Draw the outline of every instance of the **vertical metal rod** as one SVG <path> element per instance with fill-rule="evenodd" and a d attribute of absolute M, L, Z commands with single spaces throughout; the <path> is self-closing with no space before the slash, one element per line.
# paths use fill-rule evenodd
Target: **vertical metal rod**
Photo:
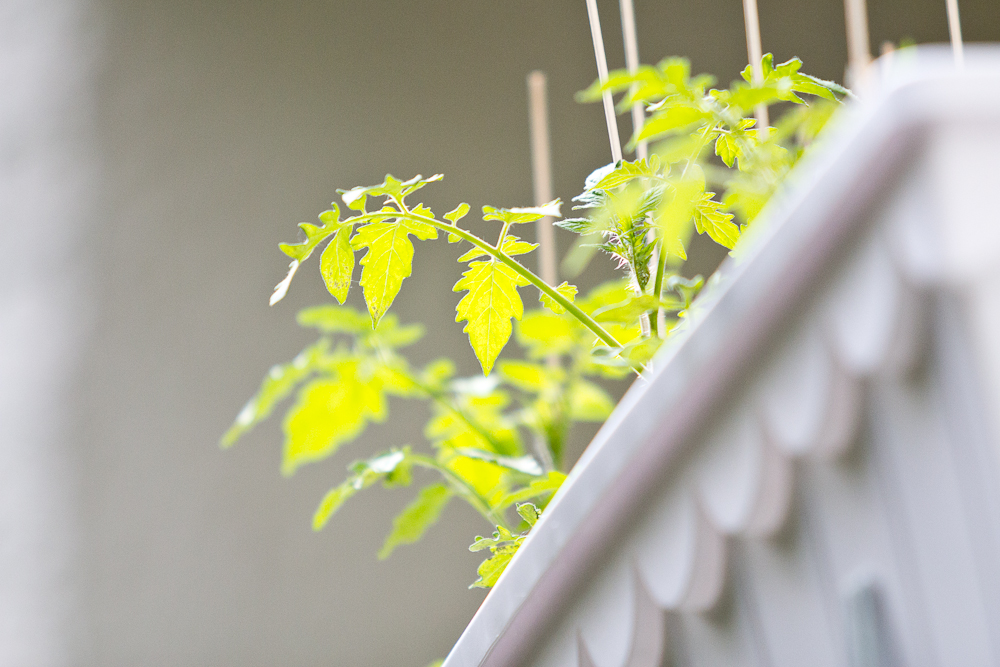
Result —
<path fill-rule="evenodd" d="M 762 57 L 762 49 L 757 0 L 743 0 L 744 14 L 748 56 L 751 67 L 753 84 L 759 86 L 763 84 Z M 755 116 L 757 123 L 759 137 L 763 139 L 767 137 L 769 122 L 769 116 L 767 106 L 762 104 L 755 107 Z"/>
<path fill-rule="evenodd" d="M 531 71 L 527 78 L 530 126 L 532 168 L 535 204 L 540 206 L 553 200 L 553 193 L 550 143 L 548 119 L 546 83 L 546 76 L 542 71 Z M 541 278 L 550 285 L 557 285 L 557 274 L 555 240 L 552 218 L 547 216 L 537 222 L 537 237 L 539 244 L 539 269 Z"/>
<path fill-rule="evenodd" d="M 596 0 L 586 0 L 587 9 L 597 64 L 599 80 L 603 85 L 608 79 L 608 70 Z M 609 91 L 605 91 L 602 97 L 613 161 L 617 163 L 623 158 L 612 96 Z"/>
<path fill-rule="evenodd" d="M 845 0 L 845 20 L 847 32 L 848 60 L 848 79 L 847 84 L 852 87 L 864 87 L 866 80 L 869 66 L 872 60 L 870 50 L 866 0 Z"/>
<path fill-rule="evenodd" d="M 639 66 L 639 61 L 634 8 L 632 0 L 620 0 L 620 9 L 627 70 L 631 74 L 635 74 Z M 645 114 L 642 103 L 636 101 L 631 108 L 634 135 L 638 136 L 644 124 Z M 648 143 L 644 140 L 637 143 L 635 151 L 637 159 L 646 159 L 648 155 Z"/>
<path fill-rule="evenodd" d="M 959 13 L 958 0 L 946 0 L 950 39 L 956 65 L 959 69 L 964 69 L 964 51 L 961 32 L 961 27 Z"/>

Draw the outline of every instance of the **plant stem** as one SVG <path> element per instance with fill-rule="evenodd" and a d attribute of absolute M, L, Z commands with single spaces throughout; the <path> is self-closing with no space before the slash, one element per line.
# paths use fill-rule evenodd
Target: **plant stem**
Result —
<path fill-rule="evenodd" d="M 459 476 L 431 457 L 423 454 L 410 454 L 411 461 L 416 465 L 439 472 L 444 478 L 456 488 L 457 492 L 461 495 L 490 523 L 492 527 L 501 526 L 508 530 L 512 530 L 504 516 L 491 509 L 487 500 L 480 495 L 475 489 Z"/>
<path fill-rule="evenodd" d="M 598 323 L 575 304 L 528 269 L 495 247 L 471 233 L 458 227 L 433 218 L 405 212 L 389 216 L 383 213 L 376 214 L 379 218 L 400 217 L 428 224 L 469 242 L 503 263 L 525 279 L 569 312 L 604 343 L 613 347 L 622 347 L 620 343 Z M 367 216 L 358 216 L 355 220 Z"/>

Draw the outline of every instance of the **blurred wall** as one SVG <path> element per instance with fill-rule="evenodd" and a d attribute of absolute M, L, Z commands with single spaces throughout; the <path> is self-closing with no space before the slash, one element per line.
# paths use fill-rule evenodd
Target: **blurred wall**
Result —
<path fill-rule="evenodd" d="M 532 203 L 524 75 L 533 68 L 548 71 L 556 194 L 567 199 L 578 192 L 587 173 L 610 159 L 601 109 L 571 99 L 596 76 L 582 0 L 424 3 L 66 0 L 3 0 L 1 72 L 9 93 L 0 104 L 3 143 L 0 385 L 3 566 L 0 570 L 0 664 L 187 665 L 422 665 L 446 653 L 484 596 L 465 589 L 480 558 L 465 548 L 487 525 L 456 503 L 420 545 L 402 548 L 383 564 L 374 557 L 393 515 L 414 493 L 370 491 L 347 506 L 321 535 L 309 531 L 311 511 L 352 459 L 395 445 L 421 442 L 424 408 L 394 402 L 391 419 L 336 456 L 285 479 L 279 475 L 280 431 L 277 422 L 260 428 L 232 451 L 220 452 L 215 443 L 271 363 L 292 357 L 311 337 L 293 324 L 297 308 L 328 300 L 314 264 L 303 269 L 283 303 L 268 309 L 267 298 L 288 265 L 275 244 L 296 238 L 295 222 L 314 220 L 343 187 L 378 182 L 388 170 L 401 177 L 442 172 L 446 180 L 425 190 L 431 208 L 446 211 L 460 201 L 507 206 Z M 641 55 L 646 62 L 681 53 L 726 83 L 746 62 L 741 5 L 734 0 L 691 3 L 636 1 Z M 479 368 L 454 317 L 457 248 L 441 242 L 418 244 L 414 268 L 395 309 L 405 321 L 424 321 L 431 332 L 410 354 L 417 363 L 447 352 L 470 374 Z M 838 1 L 761 0 L 763 42 L 780 60 L 799 54 L 812 74 L 840 80 L 845 59 L 843 11 Z M 871 2 L 872 41 L 947 38 L 943 1 Z M 962 0 L 967 39 L 1000 40 L 993 0 Z M 611 67 L 623 64 L 616 3 L 601 0 Z M 708 271 L 719 256 L 704 248 L 695 258 Z M 582 285 L 611 276 L 607 266 Z M 576 454 L 590 435 L 576 433 Z"/>

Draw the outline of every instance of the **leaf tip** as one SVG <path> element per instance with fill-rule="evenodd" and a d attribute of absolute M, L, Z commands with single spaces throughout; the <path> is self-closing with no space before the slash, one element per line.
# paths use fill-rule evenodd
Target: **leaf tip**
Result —
<path fill-rule="evenodd" d="M 295 259 L 290 263 L 288 272 L 285 278 L 275 286 L 274 290 L 269 300 L 269 306 L 272 306 L 282 300 L 287 293 L 290 284 L 299 266 L 299 260 Z"/>

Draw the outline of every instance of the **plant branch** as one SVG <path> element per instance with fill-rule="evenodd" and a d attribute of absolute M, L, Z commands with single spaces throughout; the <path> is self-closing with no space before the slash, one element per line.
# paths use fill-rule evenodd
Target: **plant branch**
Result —
<path fill-rule="evenodd" d="M 490 508 L 489 502 L 469 484 L 459 476 L 431 457 L 423 454 L 410 454 L 411 461 L 416 465 L 436 471 L 455 487 L 457 492 L 461 495 L 490 523 L 492 527 L 501 526 L 511 531 L 511 528 L 503 515 Z"/>
<path fill-rule="evenodd" d="M 405 218 L 430 225 L 447 233 L 455 235 L 481 249 L 513 270 L 569 312 L 604 343 L 613 347 L 622 347 L 620 343 L 595 320 L 557 290 L 521 264 L 496 247 L 481 239 L 477 236 L 454 225 L 433 218 L 404 211 L 390 215 L 385 212 L 366 214 L 350 219 L 352 223 L 363 222 L 367 218 Z"/>

